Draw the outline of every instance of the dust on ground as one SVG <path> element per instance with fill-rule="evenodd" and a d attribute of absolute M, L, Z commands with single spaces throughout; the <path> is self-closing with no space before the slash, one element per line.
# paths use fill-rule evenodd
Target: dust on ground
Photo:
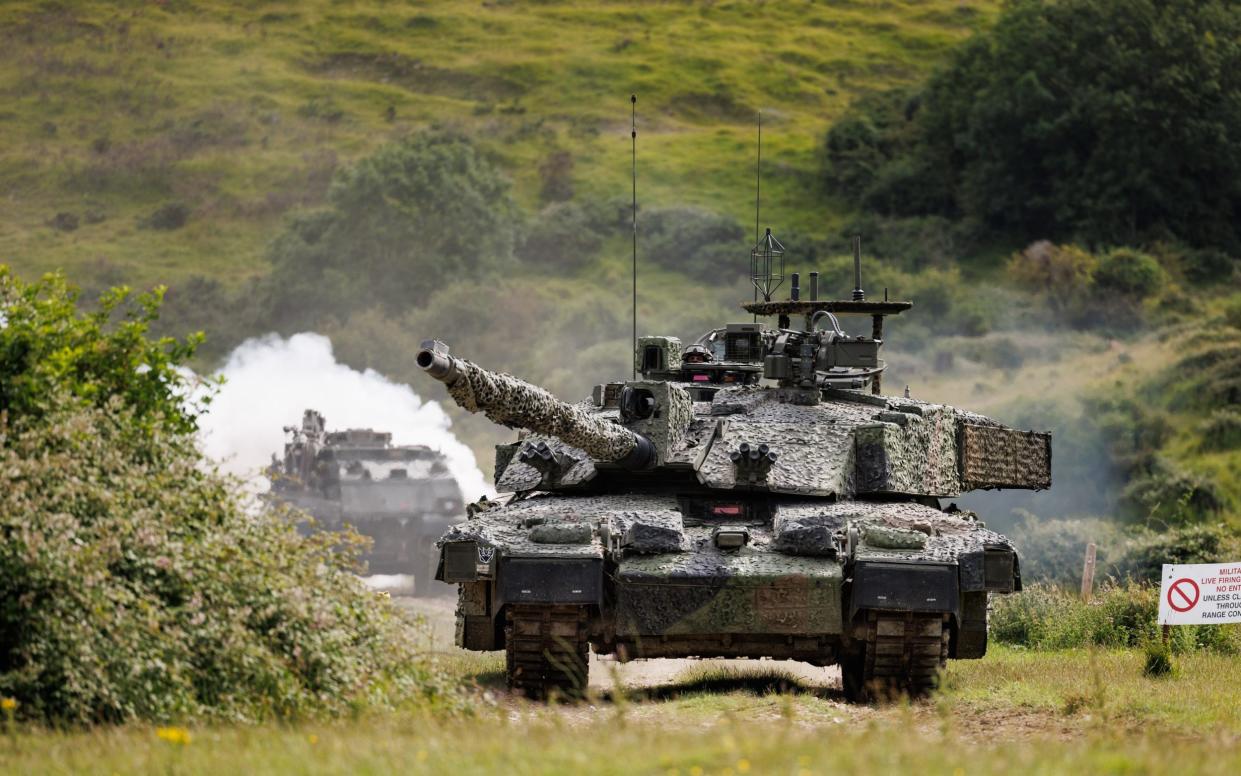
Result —
<path fill-rule="evenodd" d="M 539 720 L 553 714 L 558 722 L 574 726 L 607 721 L 622 713 L 626 720 L 664 726 L 709 726 L 726 718 L 747 723 L 780 721 L 795 728 L 816 729 L 837 725 L 856 726 L 876 723 L 906 728 L 927 735 L 949 735 L 973 743 L 1030 738 L 1068 741 L 1105 722 L 1088 714 L 1067 714 L 1048 708 L 955 702 L 950 708 L 932 698 L 884 705 L 856 705 L 844 700 L 838 667 L 818 667 L 791 660 L 657 659 L 623 662 L 591 654 L 589 686 L 594 690 L 592 701 L 549 707 L 507 695 L 500 675 L 484 690 L 510 721 Z M 398 606 L 424 619 L 430 629 L 430 647 L 445 654 L 473 655 L 453 645 L 455 596 L 441 595 L 430 597 L 393 597 Z M 706 671 L 711 673 L 713 689 L 704 689 L 697 681 Z M 702 702 L 703 694 L 718 693 L 719 703 Z M 617 688 L 624 688 L 625 704 L 614 703 Z"/>
<path fill-rule="evenodd" d="M 840 688 L 840 673 L 837 667 L 818 667 L 796 661 L 739 659 L 674 659 L 666 658 L 620 662 L 609 656 L 599 656 L 592 652 L 590 656 L 589 686 L 605 694 L 619 686 L 627 690 L 646 690 L 672 684 L 692 671 L 707 669 L 724 669 L 740 678 L 747 674 L 769 674 L 776 672 L 787 675 L 801 687 L 812 689 Z M 397 597 L 393 599 L 403 608 L 423 617 L 430 628 L 433 647 L 437 650 L 457 650 L 453 643 L 455 598 L 448 596 L 419 597 Z"/>

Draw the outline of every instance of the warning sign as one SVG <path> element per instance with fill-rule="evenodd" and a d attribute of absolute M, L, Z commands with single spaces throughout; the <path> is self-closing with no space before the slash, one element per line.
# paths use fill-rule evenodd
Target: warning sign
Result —
<path fill-rule="evenodd" d="M 1241 623 L 1241 563 L 1163 565 L 1159 606 L 1159 624 L 1175 625 Z"/>

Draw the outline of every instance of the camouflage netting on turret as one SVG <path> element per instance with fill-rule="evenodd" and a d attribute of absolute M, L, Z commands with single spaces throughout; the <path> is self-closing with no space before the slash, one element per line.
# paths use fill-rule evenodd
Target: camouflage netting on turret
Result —
<path fill-rule="evenodd" d="M 961 471 L 965 489 L 988 488 L 1026 488 L 1040 490 L 1051 486 L 1051 457 L 1050 434 L 1024 431 L 1002 427 L 964 423 L 961 430 L 961 446 L 962 450 Z"/>
<path fill-rule="evenodd" d="M 546 390 L 509 375 L 489 372 L 465 361 L 458 361 L 457 366 L 460 371 L 458 378 L 448 387 L 449 394 L 464 409 L 471 412 L 482 412 L 492 421 L 508 426 L 525 428 L 556 437 L 568 445 L 581 449 L 596 460 L 613 461 L 624 459 L 635 448 L 635 434 L 609 420 L 594 416 L 577 407 L 563 403 Z"/>

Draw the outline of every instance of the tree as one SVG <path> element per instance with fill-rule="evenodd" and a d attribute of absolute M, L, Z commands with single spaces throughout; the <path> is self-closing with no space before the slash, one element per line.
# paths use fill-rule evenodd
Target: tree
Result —
<path fill-rule="evenodd" d="M 906 122 L 889 122 L 872 147 L 881 156 L 863 194 L 872 209 L 899 214 L 963 215 L 991 231 L 1018 239 L 1079 239 L 1091 245 L 1129 243 L 1169 234 L 1194 245 L 1237 246 L 1241 204 L 1241 14 L 1232 0 L 1013 0 L 992 29 L 967 42 L 927 84 Z M 859 107 L 875 116 L 879 101 Z M 855 149 L 850 158 L 867 155 Z"/>
<path fill-rule="evenodd" d="M 274 267 L 268 286 L 274 320 L 286 326 L 310 325 L 332 314 L 341 315 L 376 304 L 395 312 L 421 303 L 453 277 L 498 265 L 511 257 L 521 222 L 504 177 L 465 137 L 431 131 L 385 147 L 337 175 L 328 192 L 329 207 L 298 215 L 272 244 L 269 255 Z"/>

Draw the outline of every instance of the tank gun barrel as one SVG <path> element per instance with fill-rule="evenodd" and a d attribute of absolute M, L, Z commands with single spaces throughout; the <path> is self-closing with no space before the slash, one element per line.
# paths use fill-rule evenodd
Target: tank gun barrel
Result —
<path fill-rule="evenodd" d="M 567 444 L 581 449 L 597 461 L 613 462 L 630 469 L 643 469 L 654 465 L 657 457 L 653 443 L 644 436 L 604 418 L 593 415 L 576 406 L 560 401 L 546 390 L 509 375 L 489 371 L 464 360 L 448 355 L 446 346 L 432 342 L 423 344 L 416 357 L 416 365 L 429 375 L 445 384 L 449 394 L 460 407 L 472 413 L 481 412 L 492 421 L 510 427 L 519 427 L 558 438 Z"/>

